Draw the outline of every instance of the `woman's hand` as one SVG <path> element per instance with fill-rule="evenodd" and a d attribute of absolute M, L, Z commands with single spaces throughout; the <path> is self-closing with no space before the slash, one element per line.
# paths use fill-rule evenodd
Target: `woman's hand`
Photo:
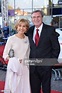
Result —
<path fill-rule="evenodd" d="M 19 59 L 19 62 L 22 63 L 22 59 Z"/>
<path fill-rule="evenodd" d="M 5 61 L 9 61 L 9 55 L 5 60 Z"/>

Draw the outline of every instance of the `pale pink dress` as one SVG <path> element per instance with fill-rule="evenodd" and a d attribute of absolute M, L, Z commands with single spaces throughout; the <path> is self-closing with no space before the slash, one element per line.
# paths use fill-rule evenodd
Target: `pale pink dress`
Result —
<path fill-rule="evenodd" d="M 31 93 L 30 88 L 29 73 L 29 65 L 27 66 L 25 61 L 29 59 L 29 55 L 30 51 L 29 41 L 27 36 L 26 35 L 24 39 L 21 39 L 19 38 L 15 35 L 11 36 L 10 36 L 7 41 L 3 54 L 3 58 L 6 59 L 8 55 L 8 53 L 11 47 L 14 51 L 15 55 L 15 57 L 9 59 L 8 66 L 7 67 L 7 71 L 5 85 L 5 90 L 10 90 L 10 93 Z M 20 61 L 18 60 L 22 59 L 22 63 L 20 63 Z"/>

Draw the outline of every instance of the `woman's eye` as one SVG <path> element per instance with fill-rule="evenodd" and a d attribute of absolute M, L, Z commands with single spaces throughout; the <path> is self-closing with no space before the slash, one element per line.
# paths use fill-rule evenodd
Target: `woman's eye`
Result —
<path fill-rule="evenodd" d="M 22 26 L 25 27 L 27 26 Z"/>
<path fill-rule="evenodd" d="M 19 25 L 20 27 L 22 26 L 20 25 Z"/>

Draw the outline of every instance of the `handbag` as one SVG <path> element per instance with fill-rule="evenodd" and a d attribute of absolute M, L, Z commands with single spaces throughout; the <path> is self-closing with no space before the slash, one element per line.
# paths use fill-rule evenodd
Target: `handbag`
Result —
<path fill-rule="evenodd" d="M 10 58 L 14 57 L 14 50 L 12 49 L 10 49 L 8 54 Z"/>

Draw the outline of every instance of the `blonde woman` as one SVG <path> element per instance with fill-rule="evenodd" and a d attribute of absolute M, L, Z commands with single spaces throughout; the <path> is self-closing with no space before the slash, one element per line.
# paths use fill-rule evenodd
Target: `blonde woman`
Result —
<path fill-rule="evenodd" d="M 29 27 L 29 23 L 28 20 L 24 19 L 21 19 L 17 21 L 15 25 L 15 30 L 16 28 L 17 33 L 9 37 L 6 44 L 3 54 L 3 58 L 6 60 L 10 60 L 8 62 L 7 71 L 5 85 L 5 90 L 9 90 L 10 92 L 11 93 L 30 93 L 30 89 L 29 74 L 29 69 L 25 63 L 24 65 L 25 59 L 29 59 L 30 48 L 29 43 L 28 37 L 25 35 L 26 31 L 28 31 Z M 13 49 L 14 51 L 14 57 L 10 58 L 8 54 L 10 49 Z"/>

